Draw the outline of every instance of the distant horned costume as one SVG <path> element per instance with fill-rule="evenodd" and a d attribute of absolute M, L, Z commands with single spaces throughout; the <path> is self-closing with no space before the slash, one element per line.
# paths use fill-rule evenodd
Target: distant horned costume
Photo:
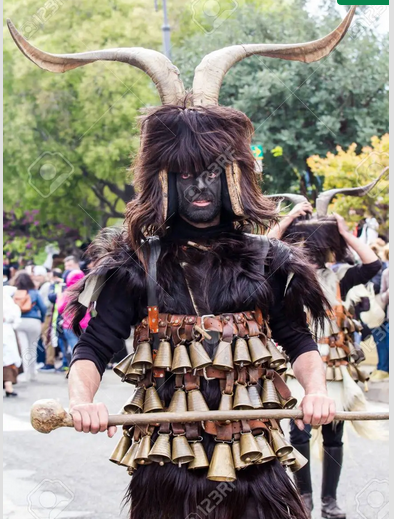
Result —
<path fill-rule="evenodd" d="M 367 382 L 368 376 L 357 366 L 363 351 L 354 343 L 354 333 L 362 328 L 361 323 L 355 320 L 344 304 L 347 295 L 354 286 L 363 285 L 372 279 L 380 269 L 381 265 L 379 260 L 369 264 L 351 266 L 348 262 L 354 262 L 346 243 L 339 233 L 335 217 L 327 217 L 327 211 L 331 200 L 338 194 L 353 196 L 364 196 L 373 188 L 386 172 L 387 167 L 374 182 L 362 187 L 334 189 L 321 193 L 316 202 L 316 213 L 311 216 L 297 218 L 283 233 L 282 240 L 287 243 L 300 246 L 318 268 L 317 275 L 321 288 L 332 309 L 322 325 L 317 327 L 317 339 L 319 350 L 326 367 L 326 377 L 329 396 L 333 398 L 339 411 L 367 411 L 367 403 L 362 391 L 357 382 Z M 322 425 L 323 448 L 322 516 L 331 519 L 340 519 L 346 516 L 336 503 L 336 495 L 343 459 L 343 445 L 342 441 L 344 422 Z M 312 509 L 312 485 L 310 464 L 306 464 L 294 477 L 307 508 Z M 292 445 L 308 459 L 310 458 L 310 427 L 306 425 L 306 431 L 300 431 L 292 422 L 290 436 Z M 364 437 L 376 437 L 376 425 L 360 422 L 352 422 L 356 432 Z M 287 382 L 294 395 L 300 400 L 303 396 L 303 390 L 289 369 Z M 272 198 L 287 199 L 295 204 L 307 201 L 303 195 L 285 194 L 272 196 Z M 335 261 L 340 267 L 336 272 L 326 267 L 326 263 Z"/>
<path fill-rule="evenodd" d="M 10 32 L 19 48 L 29 59 L 45 70 L 63 72 L 100 60 L 124 62 L 144 70 L 157 86 L 163 106 L 152 110 L 142 121 L 141 144 L 135 167 L 138 196 L 127 205 L 125 229 L 103 231 L 89 251 L 96 264 L 75 296 L 75 320 L 77 324 L 92 300 L 96 300 L 96 314 L 74 350 L 73 363 L 84 358 L 93 361 L 102 375 L 113 354 L 122 348 L 131 326 L 135 326 L 135 350 L 114 368 L 123 381 L 137 387 L 123 408 L 124 413 L 163 411 L 255 409 L 291 407 L 296 404 L 280 374 L 285 368 L 283 355 L 273 341 L 280 343 L 293 361 L 303 353 L 317 350 L 306 323 L 304 307 L 318 320 L 324 316 L 324 296 L 303 253 L 282 243 L 246 233 L 252 228 L 263 228 L 276 217 L 275 204 L 261 194 L 255 176 L 253 158 L 250 149 L 253 127 L 246 115 L 233 109 L 218 106 L 219 91 L 225 74 L 236 62 L 253 55 L 307 62 L 317 61 L 329 54 L 343 38 L 354 15 L 354 6 L 337 29 L 322 39 L 304 44 L 254 44 L 236 45 L 207 54 L 196 70 L 191 96 L 186 94 L 176 67 L 161 53 L 141 48 L 124 48 L 60 55 L 44 53 L 27 42 L 9 21 Z M 132 477 L 129 490 L 131 519 L 184 519 L 189 516 L 213 519 L 262 519 L 305 518 L 302 503 L 286 471 L 286 466 L 295 471 L 307 462 L 285 439 L 277 421 L 263 420 L 165 424 L 144 428 L 126 428 L 110 460 L 127 468 Z M 219 224 L 201 229 L 197 225 L 219 218 Z"/>

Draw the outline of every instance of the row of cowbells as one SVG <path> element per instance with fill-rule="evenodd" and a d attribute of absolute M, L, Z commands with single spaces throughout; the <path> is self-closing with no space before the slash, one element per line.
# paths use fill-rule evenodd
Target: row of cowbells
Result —
<path fill-rule="evenodd" d="M 326 370 L 326 380 L 329 381 L 343 381 L 343 378 L 340 366 L 337 366 L 327 365 Z"/>
<path fill-rule="evenodd" d="M 297 400 L 293 397 L 285 399 L 280 395 L 276 389 L 274 382 L 270 379 L 264 379 L 261 392 L 261 386 L 236 384 L 234 394 L 227 394 L 223 392 L 221 398 L 218 410 L 223 411 L 254 409 L 290 409 L 296 406 Z M 163 410 L 163 404 L 155 387 L 152 386 L 147 388 L 143 387 L 137 387 L 134 393 L 125 404 L 121 412 L 126 414 L 158 412 Z M 175 389 L 167 411 L 175 413 L 184 413 L 188 411 L 205 412 L 210 410 L 200 390 L 194 389 L 186 392 L 182 389 Z"/>
<path fill-rule="evenodd" d="M 110 458 L 112 462 L 127 467 L 130 474 L 136 470 L 139 465 L 146 465 L 157 462 L 160 466 L 171 463 L 181 466 L 187 464 L 189 470 L 208 468 L 207 479 L 214 481 L 234 481 L 236 477 L 236 471 L 241 470 L 252 464 L 261 464 L 273 461 L 277 458 L 286 467 L 290 468 L 294 472 L 306 465 L 307 461 L 297 450 L 292 447 L 278 430 L 270 430 L 271 444 L 264 435 L 253 436 L 251 432 L 241 434 L 240 440 L 233 441 L 231 445 L 227 443 L 216 443 L 210 463 L 201 442 L 189 442 L 184 435 L 175 436 L 171 439 L 169 434 L 159 434 L 153 445 L 151 436 L 147 435 L 137 442 L 131 442 L 131 438 L 125 433 L 120 440 Z"/>
<path fill-rule="evenodd" d="M 266 345 L 257 337 L 251 337 L 246 340 L 242 338 L 237 338 L 234 347 L 234 351 L 231 343 L 220 340 L 213 361 L 209 356 L 204 347 L 199 341 L 193 341 L 187 346 L 183 343 L 178 344 L 173 350 L 170 342 L 164 340 L 160 341 L 159 347 L 154 360 L 153 359 L 151 344 L 147 341 L 139 343 L 135 353 L 129 355 L 114 367 L 114 371 L 125 381 L 135 383 L 145 372 L 153 367 L 170 371 L 175 374 L 182 374 L 212 366 L 218 369 L 226 371 L 232 370 L 236 366 L 242 367 L 250 365 L 260 365 L 265 364 L 270 368 L 279 371 L 285 370 L 286 361 L 283 355 L 270 339 Z"/>

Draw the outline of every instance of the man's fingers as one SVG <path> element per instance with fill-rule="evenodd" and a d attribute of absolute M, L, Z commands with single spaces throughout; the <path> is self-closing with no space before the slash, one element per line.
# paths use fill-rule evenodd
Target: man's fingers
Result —
<path fill-rule="evenodd" d="M 100 424 L 98 411 L 92 410 L 90 414 L 90 431 L 92 434 L 96 434 L 98 433 L 100 429 Z"/>
<path fill-rule="evenodd" d="M 90 432 L 90 429 L 91 421 L 89 413 L 85 410 L 82 409 L 78 411 L 80 412 L 82 419 L 82 430 L 85 434 L 86 433 Z"/>
<path fill-rule="evenodd" d="M 328 423 L 328 419 L 330 412 L 330 407 L 329 403 L 324 403 L 322 407 L 321 418 L 321 424 L 324 425 Z"/>
<path fill-rule="evenodd" d="M 99 427 L 100 432 L 103 432 L 107 430 L 108 424 L 108 411 L 105 405 L 101 403 L 98 407 L 98 412 L 100 428 Z"/>
<path fill-rule="evenodd" d="M 303 423 L 306 424 L 311 424 L 313 412 L 313 405 L 312 403 L 308 401 L 309 402 L 303 402 L 302 408 L 303 412 Z"/>
<path fill-rule="evenodd" d="M 334 419 L 336 412 L 336 407 L 334 402 L 331 402 L 329 409 L 329 415 L 326 423 L 331 423 Z"/>
<path fill-rule="evenodd" d="M 295 425 L 297 426 L 299 430 L 303 431 L 305 428 L 305 426 L 302 420 L 298 419 L 295 420 Z"/>
<path fill-rule="evenodd" d="M 117 431 L 117 427 L 115 426 L 110 426 L 108 429 L 108 430 L 107 434 L 109 438 L 111 438 L 115 435 Z"/>
<path fill-rule="evenodd" d="M 74 427 L 78 432 L 82 432 L 82 417 L 79 411 L 76 410 L 71 412 L 72 415 Z"/>
<path fill-rule="evenodd" d="M 311 425 L 316 426 L 318 426 L 322 424 L 322 415 L 321 410 L 318 406 L 317 408 L 313 410 L 313 413 L 311 419 Z"/>

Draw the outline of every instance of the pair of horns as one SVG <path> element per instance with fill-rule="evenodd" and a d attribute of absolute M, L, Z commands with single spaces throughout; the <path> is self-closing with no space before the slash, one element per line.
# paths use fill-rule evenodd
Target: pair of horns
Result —
<path fill-rule="evenodd" d="M 199 106 L 217 105 L 221 86 L 224 77 L 233 65 L 246 58 L 253 55 L 310 63 L 326 57 L 339 43 L 345 35 L 351 23 L 356 7 L 352 6 L 342 23 L 332 32 L 323 38 L 310 42 L 297 44 L 250 44 L 229 46 L 206 55 L 196 69 L 193 84 L 193 106 Z M 41 68 L 48 71 L 61 73 L 98 61 L 119 61 L 141 69 L 152 79 L 158 90 L 163 105 L 182 105 L 185 97 L 185 89 L 178 70 L 166 56 L 156 51 L 137 47 L 102 50 L 71 54 L 52 54 L 39 50 L 28 42 L 17 30 L 11 21 L 7 20 L 8 28 L 16 44 L 25 56 Z"/>
<path fill-rule="evenodd" d="M 329 205 L 336 195 L 341 194 L 348 196 L 361 197 L 367 195 L 378 183 L 386 174 L 389 168 L 390 167 L 385 167 L 376 179 L 367 185 L 350 188 L 341 188 L 328 190 L 321 193 L 316 200 L 316 209 L 317 217 L 323 217 L 327 215 Z M 282 194 L 268 195 L 269 198 L 281 200 L 287 200 L 295 205 L 304 202 L 308 202 L 308 199 L 303 195 L 288 193 Z"/>

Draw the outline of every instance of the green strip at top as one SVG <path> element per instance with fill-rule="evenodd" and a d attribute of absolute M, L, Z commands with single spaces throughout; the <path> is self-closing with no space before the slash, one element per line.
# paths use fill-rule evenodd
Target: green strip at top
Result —
<path fill-rule="evenodd" d="M 379 0 L 375 1 L 371 0 L 367 0 L 369 1 L 359 1 L 357 5 L 389 5 L 389 0 Z M 337 0 L 337 3 L 340 5 L 352 5 L 355 3 L 354 2 L 343 0 Z"/>

